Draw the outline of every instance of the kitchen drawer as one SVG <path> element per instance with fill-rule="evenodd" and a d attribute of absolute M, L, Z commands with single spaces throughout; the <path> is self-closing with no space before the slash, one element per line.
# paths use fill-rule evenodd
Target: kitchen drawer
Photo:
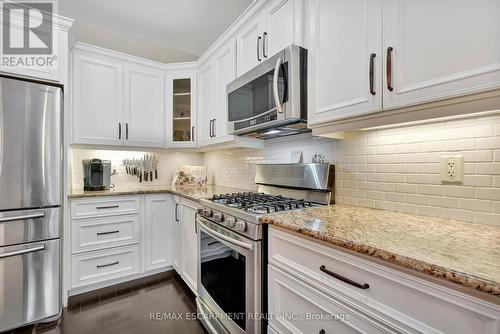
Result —
<path fill-rule="evenodd" d="M 110 279 L 122 277 L 129 275 L 135 274 L 140 272 L 140 252 L 139 245 L 132 245 L 103 250 L 83 253 L 72 256 L 71 274 L 72 288 L 89 284 L 101 282 Z"/>
<path fill-rule="evenodd" d="M 306 284 L 273 266 L 269 266 L 268 276 L 269 282 L 269 313 L 279 317 L 270 317 L 269 324 L 283 333 L 340 333 L 344 334 L 355 333 L 394 333 L 390 329 L 385 327 L 359 310 L 353 309 L 345 306 L 342 301 L 311 288 Z"/>
<path fill-rule="evenodd" d="M 136 196 L 113 197 L 102 197 L 87 199 L 79 199 L 71 201 L 71 218 L 73 219 L 108 216 L 126 214 L 140 213 L 140 197 Z"/>
<path fill-rule="evenodd" d="M 350 303 L 361 306 L 373 316 L 384 318 L 409 332 L 442 333 L 495 333 L 499 328 L 500 311 L 499 307 L 449 289 L 437 284 L 406 274 L 315 241 L 298 235 L 271 228 L 269 234 L 269 263 L 288 272 L 327 294 L 340 296 Z M 320 270 L 321 265 L 330 271 L 356 282 L 369 285 L 369 289 L 361 289 L 338 279 Z"/>
<path fill-rule="evenodd" d="M 136 243 L 140 241 L 140 215 L 122 215 L 115 217 L 111 217 L 84 219 L 74 220 L 72 223 L 72 249 L 73 253 L 84 251 L 96 250 L 106 248 Z"/>

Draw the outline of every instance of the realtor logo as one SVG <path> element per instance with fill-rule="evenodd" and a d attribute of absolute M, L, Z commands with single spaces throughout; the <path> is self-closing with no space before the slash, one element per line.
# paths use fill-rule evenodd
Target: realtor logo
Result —
<path fill-rule="evenodd" d="M 53 30 L 52 13 L 53 7 L 52 3 L 33 3 L 35 2 L 13 3 L 3 3 L 3 46 L 3 55 L 51 55 L 53 50 Z"/>

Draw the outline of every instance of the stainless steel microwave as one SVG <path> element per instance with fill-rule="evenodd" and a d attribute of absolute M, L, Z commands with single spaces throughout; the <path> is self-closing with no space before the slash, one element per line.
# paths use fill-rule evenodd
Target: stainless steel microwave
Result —
<path fill-rule="evenodd" d="M 292 45 L 263 62 L 227 85 L 228 113 L 228 131 L 235 135 L 249 135 L 259 138 L 269 138 L 308 131 L 306 122 L 307 118 L 307 50 L 296 45 Z"/>

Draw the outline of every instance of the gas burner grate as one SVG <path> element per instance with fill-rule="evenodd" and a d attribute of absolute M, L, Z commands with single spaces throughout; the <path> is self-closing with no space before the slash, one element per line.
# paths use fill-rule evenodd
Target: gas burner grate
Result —
<path fill-rule="evenodd" d="M 310 201 L 306 201 L 302 199 L 297 199 L 285 197 L 278 195 L 271 195 L 262 193 L 244 192 L 242 193 L 238 193 L 215 195 L 210 199 L 213 202 L 220 203 L 232 208 L 240 209 L 257 214 L 261 214 L 285 211 L 310 207 L 314 205 Z"/>

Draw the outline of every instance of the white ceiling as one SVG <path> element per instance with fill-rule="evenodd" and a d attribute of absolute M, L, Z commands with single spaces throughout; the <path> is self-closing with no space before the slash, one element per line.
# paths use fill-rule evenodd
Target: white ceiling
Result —
<path fill-rule="evenodd" d="M 254 0 L 144 0 L 140 1 L 126 0 L 59 0 L 59 11 L 61 15 L 75 19 L 77 41 L 83 42 L 165 63 L 174 62 L 191 61 L 197 59 L 236 19 Z"/>

